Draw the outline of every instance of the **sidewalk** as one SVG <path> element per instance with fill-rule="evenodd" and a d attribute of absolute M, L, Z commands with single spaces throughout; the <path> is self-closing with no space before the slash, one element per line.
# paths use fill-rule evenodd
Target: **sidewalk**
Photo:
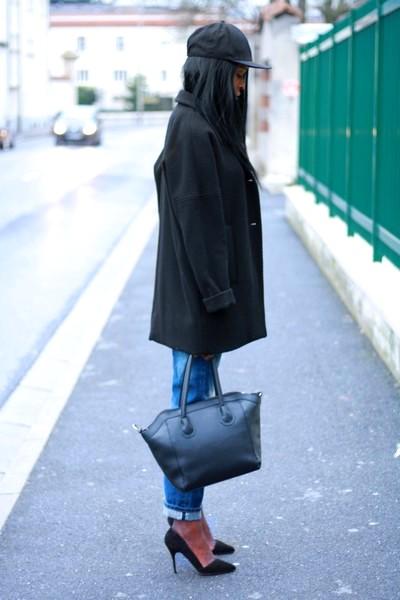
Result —
<path fill-rule="evenodd" d="M 397 381 L 400 382 L 400 270 L 385 257 L 380 261 L 372 261 L 373 253 L 372 246 L 358 234 L 348 235 L 346 223 L 341 219 L 330 216 L 328 206 L 323 203 L 316 203 L 314 194 L 305 190 L 302 186 L 292 185 L 284 188 L 286 200 L 286 217 L 324 274 L 331 283 L 364 333 L 368 338 Z"/>
<path fill-rule="evenodd" d="M 177 576 L 173 572 L 170 557 L 162 543 L 167 524 L 161 510 L 161 475 L 142 439 L 129 428 L 132 422 L 145 426 L 170 400 L 171 359 L 169 350 L 147 340 L 157 237 L 151 239 L 111 315 L 30 478 L 0 536 L 0 600 L 190 600 L 229 599 L 324 600 L 350 596 L 363 600 L 400 600 L 399 459 L 393 458 L 400 438 L 400 404 L 397 384 L 284 219 L 284 197 L 263 197 L 266 299 L 268 338 L 223 356 L 220 371 L 223 389 L 262 390 L 263 466 L 262 470 L 206 489 L 204 510 L 217 537 L 235 545 L 238 551 L 229 558 L 239 565 L 235 574 L 202 579 L 179 554 Z"/>

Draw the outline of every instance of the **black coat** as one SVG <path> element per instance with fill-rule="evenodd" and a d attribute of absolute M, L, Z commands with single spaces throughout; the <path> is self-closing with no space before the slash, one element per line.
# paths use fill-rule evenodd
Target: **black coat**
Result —
<path fill-rule="evenodd" d="M 230 351 L 266 335 L 263 289 L 262 236 L 259 197 L 257 185 L 228 147 L 220 143 L 214 131 L 196 110 L 192 94 L 182 90 L 177 97 L 178 103 L 170 117 L 164 148 L 154 167 L 157 188 L 160 224 L 150 339 L 170 347 L 194 354 Z"/>

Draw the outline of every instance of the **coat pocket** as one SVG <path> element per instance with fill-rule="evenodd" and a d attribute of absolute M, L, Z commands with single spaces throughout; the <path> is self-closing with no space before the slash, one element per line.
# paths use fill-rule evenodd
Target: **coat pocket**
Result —
<path fill-rule="evenodd" d="M 230 226 L 225 226 L 226 235 L 228 247 L 228 255 L 229 271 L 229 275 L 230 283 L 234 283 L 237 282 L 237 267 L 235 247 L 233 236 L 232 227 Z"/>

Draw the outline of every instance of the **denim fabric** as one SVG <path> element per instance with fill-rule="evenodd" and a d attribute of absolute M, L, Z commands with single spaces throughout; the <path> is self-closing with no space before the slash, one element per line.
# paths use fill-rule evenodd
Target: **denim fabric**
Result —
<path fill-rule="evenodd" d="M 175 519 L 184 520 L 197 520 L 201 518 L 201 509 L 204 492 L 203 487 L 187 492 L 179 491 L 164 475 L 164 514 Z M 205 399 L 215 394 L 212 376 L 212 371 L 210 362 L 199 356 L 193 358 L 192 367 L 190 377 L 188 395 L 188 403 L 194 402 Z M 171 408 L 178 408 L 184 371 L 186 364 L 189 355 L 183 351 L 173 350 L 173 376 Z M 218 354 L 215 356 L 218 365 L 222 355 Z"/>

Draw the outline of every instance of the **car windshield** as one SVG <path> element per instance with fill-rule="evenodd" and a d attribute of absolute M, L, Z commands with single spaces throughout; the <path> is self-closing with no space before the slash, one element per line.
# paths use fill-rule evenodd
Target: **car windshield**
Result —
<path fill-rule="evenodd" d="M 62 113 L 59 118 L 65 120 L 87 120 L 96 118 L 96 113 L 93 107 L 75 107 L 69 110 Z"/>

